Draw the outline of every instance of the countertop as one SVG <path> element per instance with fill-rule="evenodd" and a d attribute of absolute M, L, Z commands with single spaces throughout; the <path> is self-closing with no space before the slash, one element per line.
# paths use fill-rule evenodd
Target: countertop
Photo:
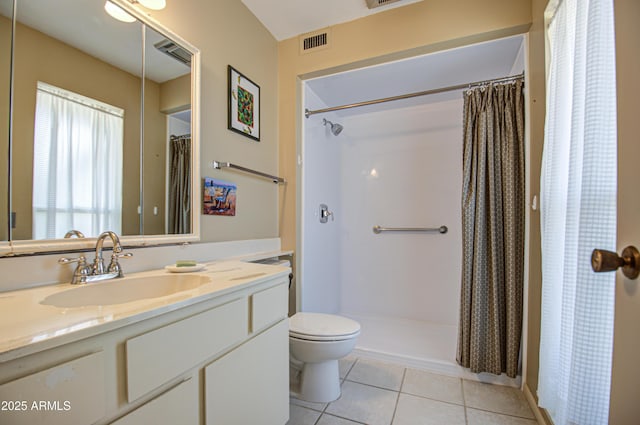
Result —
<path fill-rule="evenodd" d="M 144 299 L 112 305 L 97 305 L 69 308 L 64 308 L 41 304 L 45 298 L 65 291 L 81 289 L 90 285 L 126 285 L 128 280 L 141 277 L 149 277 L 169 274 L 168 270 L 162 269 L 129 274 L 123 278 L 91 283 L 83 285 L 72 285 L 68 283 L 0 293 L 0 364 L 20 357 L 108 331 L 210 299 L 281 276 L 288 276 L 291 268 L 278 266 L 258 264 L 241 261 L 224 260 L 204 263 L 206 267 L 201 271 L 189 273 L 208 277 L 211 281 L 195 288 L 160 297 Z"/>

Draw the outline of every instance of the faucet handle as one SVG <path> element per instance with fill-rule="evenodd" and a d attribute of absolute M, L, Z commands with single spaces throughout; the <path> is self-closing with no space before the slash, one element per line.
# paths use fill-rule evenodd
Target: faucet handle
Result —
<path fill-rule="evenodd" d="M 117 260 L 120 258 L 128 258 L 133 256 L 133 253 L 127 252 L 116 252 L 114 250 L 111 257 L 111 261 L 108 270 L 109 273 L 116 272 L 118 273 L 118 277 L 122 277 L 124 276 L 122 268 Z"/>
<path fill-rule="evenodd" d="M 90 273 L 90 268 L 86 262 L 86 258 L 83 254 L 76 258 L 69 258 L 63 257 L 58 260 L 58 263 L 62 265 L 74 263 L 78 263 L 73 275 L 71 282 L 71 284 L 86 283 L 86 278 Z"/>
<path fill-rule="evenodd" d="M 86 258 L 84 255 L 80 255 L 80 256 L 75 258 L 71 258 L 63 257 L 58 260 L 58 263 L 62 265 L 67 264 L 76 263 L 77 261 L 78 265 L 78 266 L 85 265 L 86 265 Z"/>

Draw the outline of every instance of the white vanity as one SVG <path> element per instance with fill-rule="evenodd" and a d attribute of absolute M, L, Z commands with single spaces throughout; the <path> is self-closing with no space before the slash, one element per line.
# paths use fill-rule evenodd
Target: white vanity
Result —
<path fill-rule="evenodd" d="M 91 305 L 69 307 L 60 305 L 79 296 L 64 291 L 92 290 L 93 285 L 129 285 L 135 293 L 137 284 L 177 275 L 160 270 L 132 274 L 122 279 L 83 285 L 62 284 L 0 294 L 0 423 L 5 424 L 219 424 L 223 425 L 240 424 L 282 425 L 288 420 L 288 282 L 289 268 L 233 261 L 218 261 L 207 264 L 203 271 L 183 274 L 200 280 L 183 291 L 170 290 L 164 295 L 103 305 L 98 300 Z"/>

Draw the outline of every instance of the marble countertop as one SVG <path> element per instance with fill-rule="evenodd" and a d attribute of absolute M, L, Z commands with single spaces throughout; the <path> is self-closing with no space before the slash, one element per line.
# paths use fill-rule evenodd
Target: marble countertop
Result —
<path fill-rule="evenodd" d="M 144 277 L 152 277 L 170 274 L 168 270 L 162 269 L 129 274 L 123 278 L 91 283 L 83 285 L 60 284 L 0 293 L 0 363 L 57 346 L 75 341 L 204 301 L 281 276 L 287 276 L 291 269 L 287 267 L 226 260 L 204 263 L 205 269 L 191 273 L 207 277 L 210 281 L 194 288 L 163 296 L 107 305 L 91 305 L 79 307 L 59 307 L 43 304 L 44 299 L 62 292 L 80 290 L 91 285 L 126 285 L 128 280 Z"/>

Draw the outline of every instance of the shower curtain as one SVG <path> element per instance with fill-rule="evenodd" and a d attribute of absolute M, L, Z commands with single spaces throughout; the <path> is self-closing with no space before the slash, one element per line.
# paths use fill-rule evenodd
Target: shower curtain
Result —
<path fill-rule="evenodd" d="M 191 215 L 190 207 L 191 203 L 191 138 L 187 136 L 176 137 L 171 135 L 170 146 L 170 167 L 169 190 L 168 233 L 173 234 L 177 234 L 190 233 Z"/>
<path fill-rule="evenodd" d="M 460 316 L 457 359 L 458 363 L 474 372 L 505 373 L 510 377 L 517 376 L 522 325 L 522 301 L 524 266 L 525 181 L 524 176 L 524 113 L 523 78 L 511 82 L 482 86 L 466 91 L 464 97 L 464 137 L 462 211 L 463 219 L 463 260 Z"/>

